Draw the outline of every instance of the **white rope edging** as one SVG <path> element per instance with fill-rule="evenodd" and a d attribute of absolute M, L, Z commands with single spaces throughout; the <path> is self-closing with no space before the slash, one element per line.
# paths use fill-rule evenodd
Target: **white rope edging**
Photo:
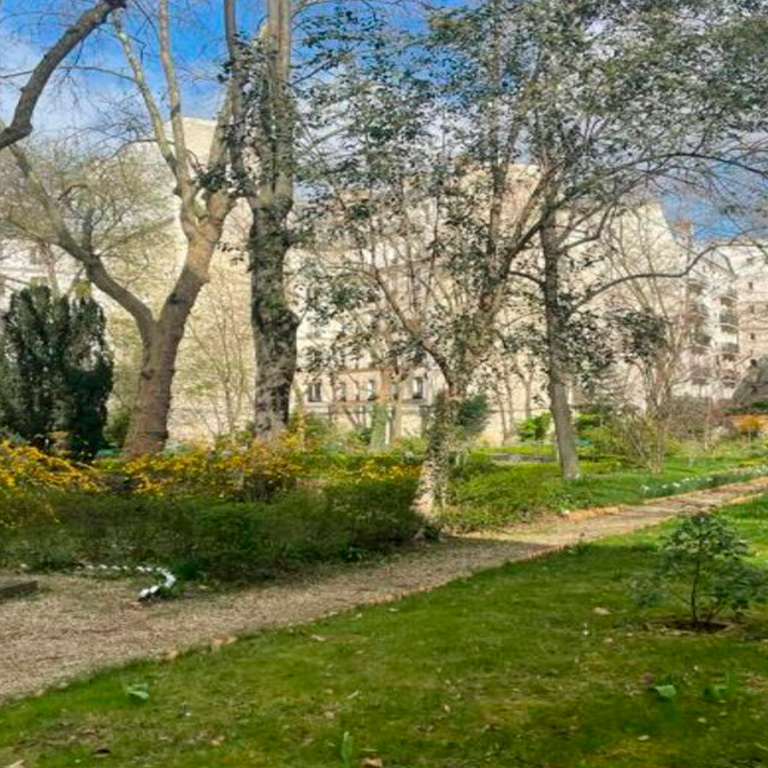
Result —
<path fill-rule="evenodd" d="M 107 572 L 128 573 L 132 572 L 150 575 L 155 574 L 162 577 L 162 582 L 154 584 L 141 590 L 138 597 L 139 601 L 145 601 L 160 596 L 164 593 L 170 591 L 176 584 L 178 580 L 176 576 L 167 568 L 163 567 L 139 566 L 134 567 L 128 566 L 113 566 L 101 564 L 102 565 L 85 565 L 84 570 L 92 572 Z"/>

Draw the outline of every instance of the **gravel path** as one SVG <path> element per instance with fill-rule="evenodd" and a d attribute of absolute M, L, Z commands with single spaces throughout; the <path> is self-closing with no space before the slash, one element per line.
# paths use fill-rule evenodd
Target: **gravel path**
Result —
<path fill-rule="evenodd" d="M 100 668 L 144 657 L 161 656 L 189 646 L 221 643 L 234 634 L 309 621 L 360 605 L 391 601 L 414 592 L 432 589 L 448 582 L 509 561 L 529 559 L 575 543 L 629 532 L 663 521 L 679 513 L 743 500 L 768 490 L 768 478 L 652 501 L 644 505 L 583 510 L 567 516 L 493 533 L 463 535 L 413 551 L 402 552 L 381 563 L 344 568 L 303 579 L 234 592 L 139 606 L 134 586 L 121 581 L 104 581 L 72 576 L 41 576 L 41 592 L 33 597 L 0 603 L 0 700 L 37 692 Z"/>

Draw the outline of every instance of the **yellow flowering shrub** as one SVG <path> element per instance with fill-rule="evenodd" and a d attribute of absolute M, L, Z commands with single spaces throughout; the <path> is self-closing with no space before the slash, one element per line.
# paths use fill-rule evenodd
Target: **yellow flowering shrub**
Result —
<path fill-rule="evenodd" d="M 73 490 L 93 492 L 102 488 L 97 474 L 91 467 L 66 459 L 48 455 L 38 449 L 28 445 L 16 445 L 4 440 L 0 445 L 0 491 L 53 490 Z"/>
<path fill-rule="evenodd" d="M 299 444 L 289 435 L 276 442 L 254 441 L 250 445 L 222 444 L 213 449 L 199 447 L 180 454 L 162 454 L 142 456 L 120 465 L 119 470 L 128 480 L 135 492 L 143 494 L 166 495 L 175 493 L 202 494 L 229 499 L 262 497 L 291 486 L 302 471 L 298 462 Z"/>
<path fill-rule="evenodd" d="M 420 466 L 412 464 L 385 464 L 374 459 L 366 459 L 357 467 L 347 467 L 340 470 L 335 474 L 338 479 L 353 481 L 388 481 L 414 478 L 419 476 Z"/>
<path fill-rule="evenodd" d="M 147 455 L 131 460 L 104 460 L 92 466 L 83 465 L 61 457 L 51 456 L 31 446 L 0 442 L 0 492 L 55 491 L 107 492 L 122 491 L 150 496 L 197 495 L 233 501 L 270 498 L 275 492 L 293 488 L 301 478 L 307 486 L 324 485 L 329 482 L 362 483 L 366 482 L 409 480 L 418 476 L 419 467 L 394 456 L 368 456 L 318 453 L 304 451 L 300 435 L 287 434 L 274 442 L 256 440 L 249 443 L 223 442 L 214 447 L 197 447 L 184 452 Z"/>
<path fill-rule="evenodd" d="M 766 431 L 766 417 L 758 414 L 749 414 L 740 416 L 736 420 L 736 427 L 738 432 L 743 436 L 751 439 L 755 439 Z"/>

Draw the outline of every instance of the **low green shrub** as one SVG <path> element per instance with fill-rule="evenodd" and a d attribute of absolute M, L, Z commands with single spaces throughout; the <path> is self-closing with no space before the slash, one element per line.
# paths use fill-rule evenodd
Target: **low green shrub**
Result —
<path fill-rule="evenodd" d="M 411 540 L 420 526 L 410 507 L 416 483 L 411 477 L 394 480 L 343 482 L 281 494 L 269 502 L 225 502 L 207 499 L 108 494 L 66 493 L 10 494 L 1 499 L 6 523 L 0 532 L 0 565 L 26 565 L 33 570 L 69 568 L 84 564 L 167 566 L 181 576 L 228 581 L 248 581 L 295 569 L 314 562 L 357 559 Z"/>
<path fill-rule="evenodd" d="M 543 443 L 549 434 L 552 422 L 552 418 L 550 412 L 542 412 L 541 414 L 528 418 L 517 425 L 517 433 L 521 440 L 528 442 L 532 442 Z"/>
<path fill-rule="evenodd" d="M 747 542 L 739 537 L 734 527 L 719 514 L 701 513 L 681 518 L 671 533 L 663 539 L 661 546 L 661 558 L 657 569 L 650 579 L 639 581 L 637 587 L 639 603 L 653 604 L 663 597 L 678 597 L 687 609 L 691 626 L 705 627 L 713 622 L 718 615 L 727 610 L 737 616 L 747 610 L 752 603 L 765 602 L 768 595 L 768 572 L 744 561 L 751 554 Z"/>
<path fill-rule="evenodd" d="M 483 393 L 478 393 L 467 398 L 460 403 L 456 417 L 456 425 L 460 442 L 470 445 L 479 438 L 489 423 L 492 416 L 493 410 L 487 396 Z"/>

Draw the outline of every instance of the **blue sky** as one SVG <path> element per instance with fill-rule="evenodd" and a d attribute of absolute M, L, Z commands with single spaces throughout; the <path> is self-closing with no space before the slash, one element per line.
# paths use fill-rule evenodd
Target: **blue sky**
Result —
<path fill-rule="evenodd" d="M 110 113 L 116 117 L 135 97 L 135 88 L 123 77 L 128 71 L 121 49 L 114 37 L 111 27 L 107 26 L 94 34 L 67 63 L 74 66 L 59 75 L 36 115 L 36 129 L 52 134 L 79 129 Z M 197 117 L 211 117 L 215 112 L 221 87 L 214 81 L 224 59 L 220 0 L 175 0 L 174 5 L 185 13 L 174 14 L 173 40 L 180 78 L 183 84 L 185 114 Z M 0 38 L 4 47 L 0 59 L 0 114 L 7 117 L 17 94 L 16 87 L 24 81 L 7 77 L 11 72 L 24 72 L 37 62 L 47 46 L 58 37 L 65 25 L 92 4 L 93 0 L 0 0 Z M 146 69 L 148 78 L 157 94 L 162 95 L 163 85 L 151 17 L 144 12 L 151 6 L 151 0 L 132 0 L 130 10 L 125 14 L 128 32 L 136 40 L 136 49 Z M 243 28 L 256 26 L 258 4 L 243 0 Z"/>
<path fill-rule="evenodd" d="M 136 131 L 145 119 L 145 112 L 138 102 L 134 86 L 122 76 L 128 73 L 127 65 L 111 28 L 107 27 L 94 35 L 70 61 L 76 68 L 62 73 L 43 99 L 35 119 L 36 136 L 78 135 L 99 142 L 121 133 L 124 124 L 132 122 Z M 185 115 L 210 119 L 216 114 L 222 88 L 216 80 L 224 60 L 221 0 L 171 0 L 174 11 L 173 42 L 183 91 Z M 93 4 L 94 0 L 0 0 L 0 39 L 3 43 L 0 60 L 0 115 L 7 118 L 15 102 L 22 79 L 7 78 L 10 73 L 27 71 L 37 62 L 47 46 L 56 39 L 67 23 Z M 151 11 L 155 0 L 130 0 L 125 19 L 158 100 L 163 98 L 164 87 Z M 744 222 L 732 220 L 703 199 L 667 196 L 664 200 L 669 219 L 692 219 L 699 237 L 730 237 L 741 229 Z M 246 35 L 257 29 L 263 13 L 263 4 L 254 0 L 240 0 L 240 27 Z M 94 134 L 85 129 L 96 126 L 102 128 Z"/>

